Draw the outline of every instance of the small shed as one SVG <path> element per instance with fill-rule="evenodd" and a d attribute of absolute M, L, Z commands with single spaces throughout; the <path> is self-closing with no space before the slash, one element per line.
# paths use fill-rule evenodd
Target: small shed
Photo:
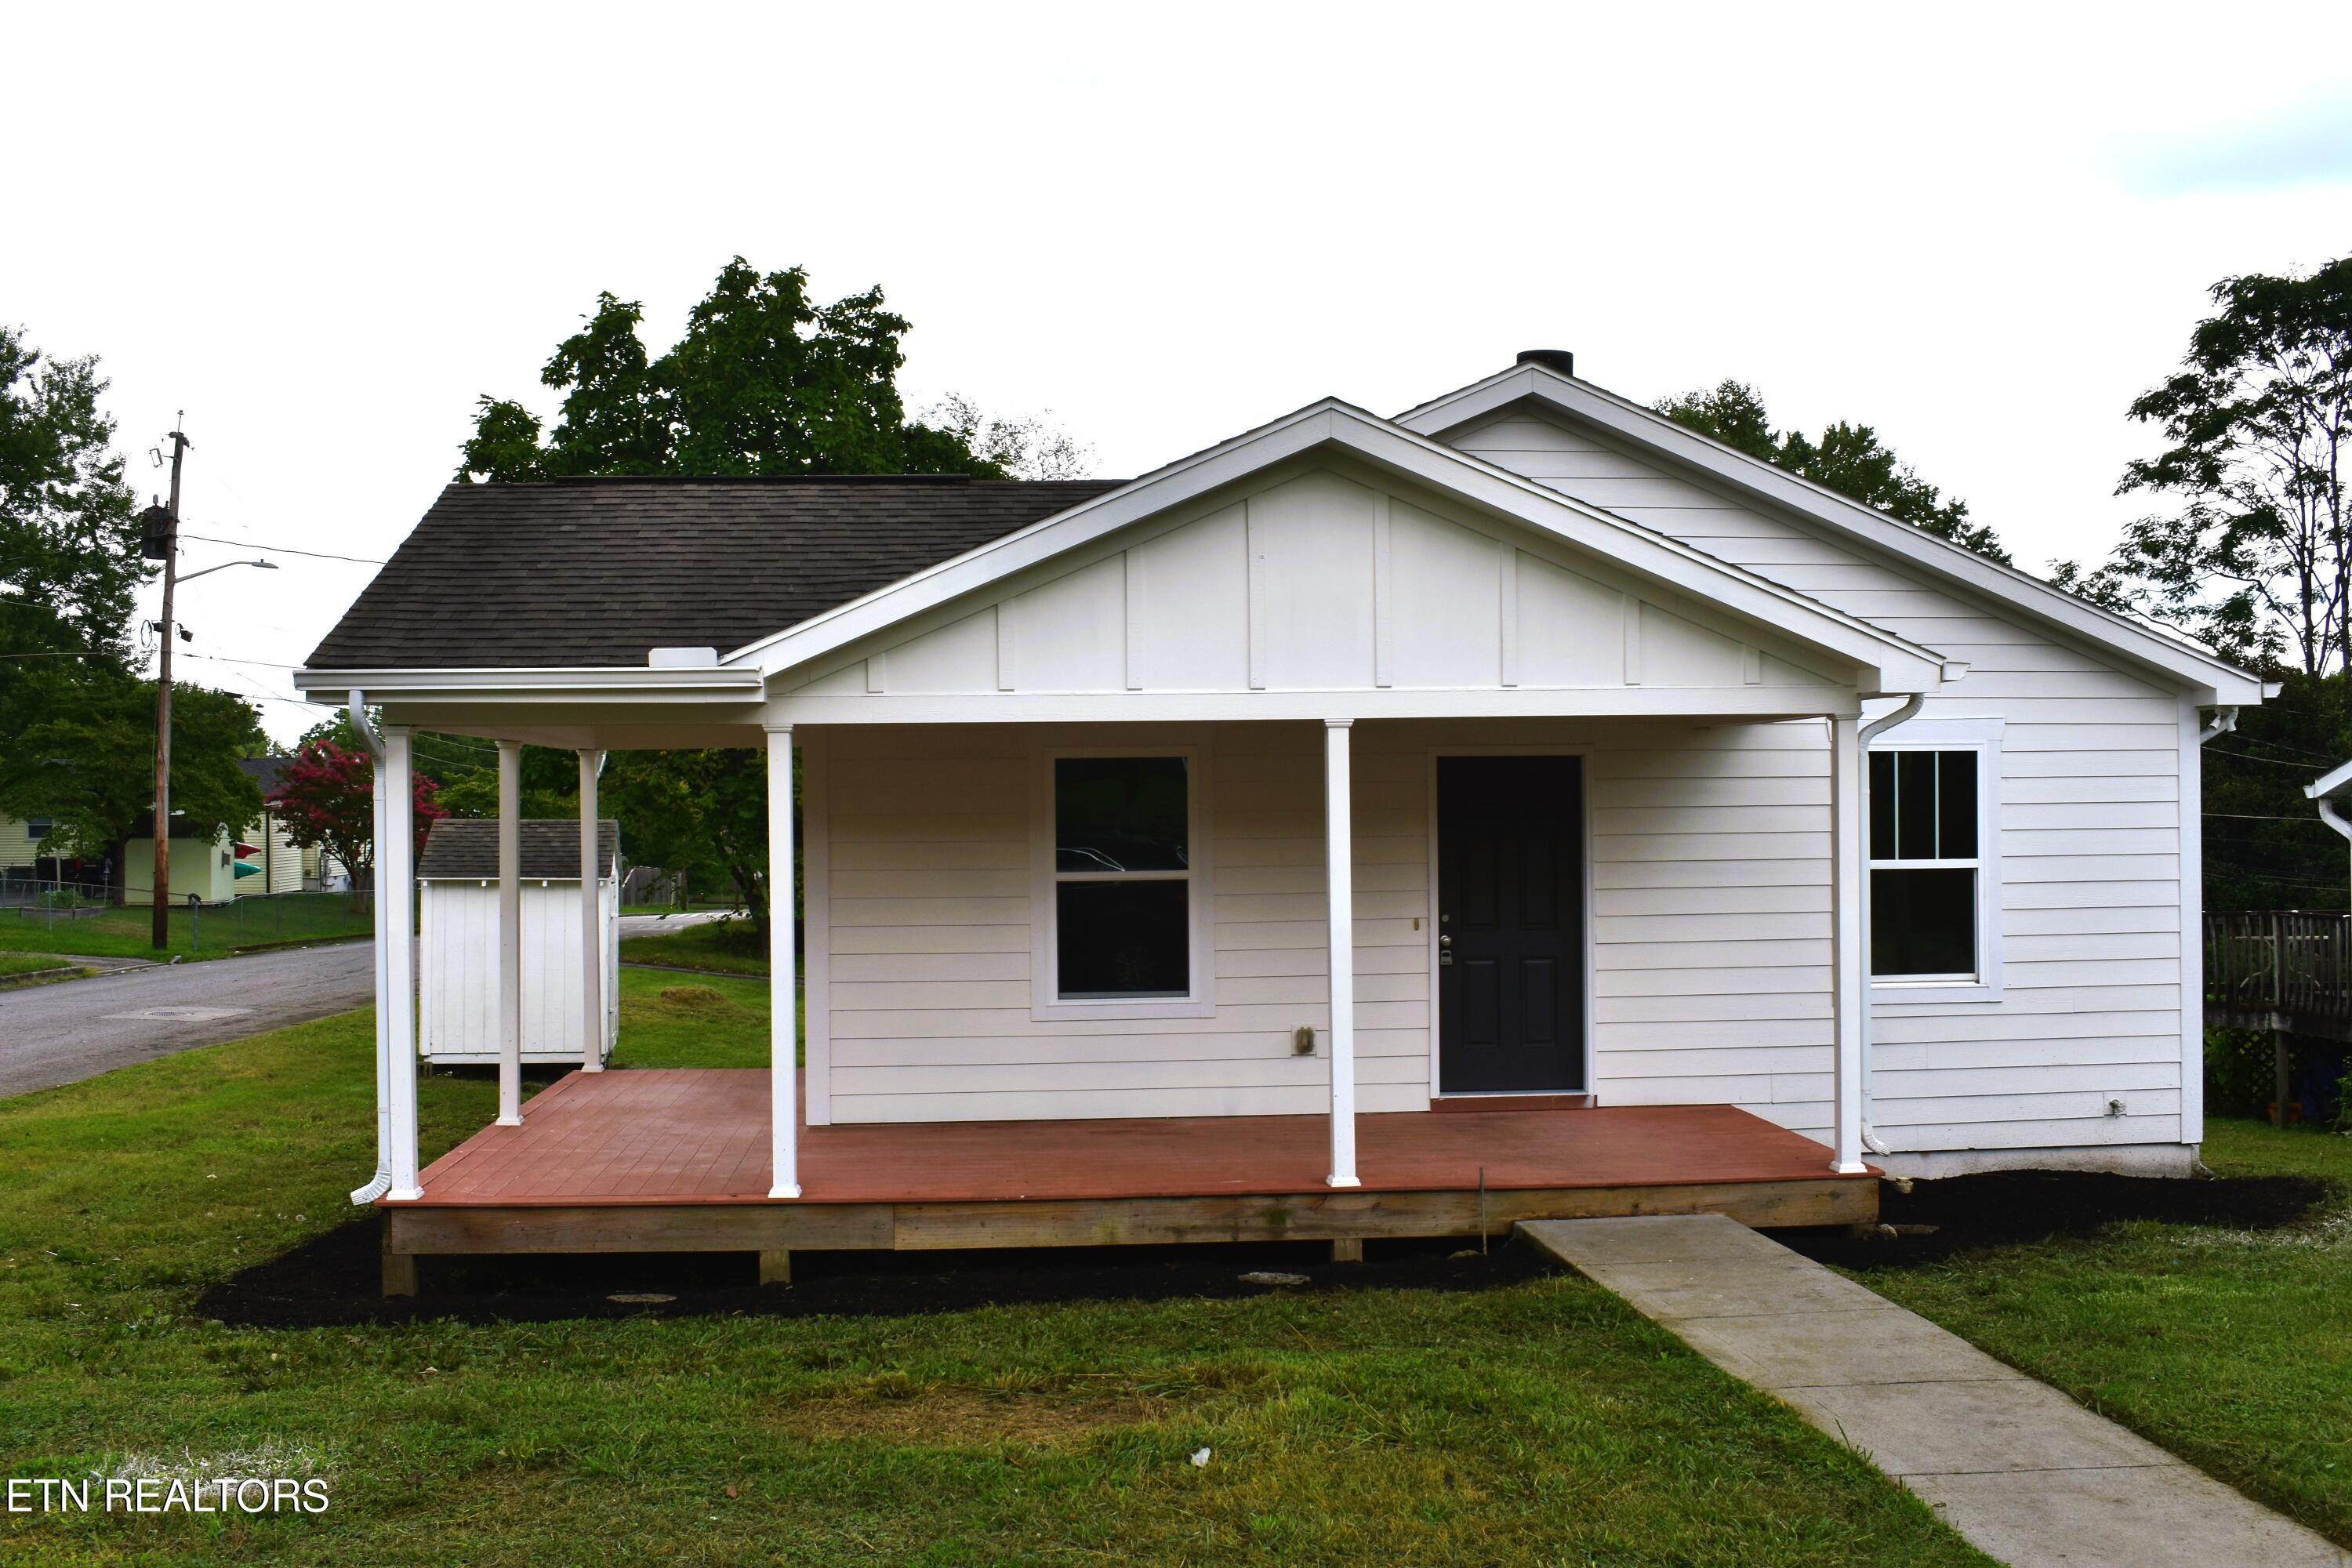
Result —
<path fill-rule="evenodd" d="M 434 822 L 417 867 L 420 889 L 420 1055 L 438 1065 L 498 1064 L 499 869 L 497 820 L 450 818 Z M 577 1064 L 581 1058 L 582 963 L 579 825 L 571 819 L 524 819 L 520 825 L 521 1049 L 525 1064 Z M 604 1055 L 608 1059 L 616 1039 L 619 898 L 618 823 L 604 819 L 598 830 Z"/>

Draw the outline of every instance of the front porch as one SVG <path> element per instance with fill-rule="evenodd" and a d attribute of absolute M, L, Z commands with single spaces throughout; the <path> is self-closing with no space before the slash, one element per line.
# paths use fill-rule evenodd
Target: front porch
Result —
<path fill-rule="evenodd" d="M 1833 1174 L 1819 1143 L 1728 1105 L 1655 1106 L 1367 1114 L 1357 1119 L 1360 1187 L 1328 1186 L 1329 1121 L 1311 1115 L 823 1125 L 798 1128 L 799 1199 L 773 1200 L 769 1117 L 773 1084 L 764 1069 L 632 1069 L 568 1075 L 531 1101 L 522 1125 L 486 1127 L 425 1171 L 422 1198 L 383 1201 L 386 1293 L 414 1293 L 416 1257 L 434 1254 L 741 1251 L 761 1253 L 763 1279 L 787 1278 L 790 1251 L 1289 1240 L 1327 1241 L 1349 1257 L 1369 1238 L 1500 1236 L 1523 1218 L 1715 1212 L 1759 1226 L 1865 1222 L 1877 1215 L 1876 1173 Z"/>

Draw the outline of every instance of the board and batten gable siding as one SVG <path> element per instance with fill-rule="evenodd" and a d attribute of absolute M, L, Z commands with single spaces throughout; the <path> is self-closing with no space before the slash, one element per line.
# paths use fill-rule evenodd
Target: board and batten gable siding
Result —
<path fill-rule="evenodd" d="M 1998 608 L 1964 596 L 1775 508 L 1686 476 L 1591 430 L 1517 408 L 1445 435 L 1448 444 L 1664 532 L 1970 665 L 1966 679 L 1926 705 L 1922 717 L 2001 718 L 2000 866 L 2005 990 L 1996 1002 L 1877 1005 L 1873 1013 L 1872 1122 L 1894 1150 L 1925 1152 L 2194 1142 L 2201 1136 L 2194 1082 L 2183 1086 L 2184 1029 L 2182 973 L 2182 837 L 2183 710 L 2177 695 Z"/>
<path fill-rule="evenodd" d="M 851 726 L 811 731 L 803 791 L 811 819 L 811 939 L 813 1117 L 845 1121 L 1324 1112 L 1328 1108 L 1328 1055 L 1295 1056 L 1291 1031 L 1328 1026 L 1319 725 L 1228 722 L 1197 727 Z M 1358 1084 L 1362 1112 L 1425 1110 L 1432 1091 L 1432 756 L 1516 748 L 1586 752 L 1591 885 L 1593 1086 L 1604 1103 L 1736 1103 L 1803 1132 L 1827 1132 L 1831 1079 L 1828 750 L 1822 723 L 1694 725 L 1682 721 L 1360 721 L 1352 731 Z M 1215 1013 L 1211 1017 L 1087 1021 L 1032 1017 L 1033 763 L 1043 748 L 1197 745 L 1209 778 Z"/>
<path fill-rule="evenodd" d="M 1038 581 L 1016 584 L 992 603 L 936 613 L 812 673 L 789 690 L 801 695 L 1306 691 L 1395 689 L 1617 689 L 1823 692 L 1842 681 L 1769 629 L 1749 628 L 1664 583 L 1646 582 L 1521 526 L 1454 513 L 1441 500 L 1357 473 L 1313 468 L 1271 477 L 1259 489 L 1182 510 L 1076 552 Z"/>

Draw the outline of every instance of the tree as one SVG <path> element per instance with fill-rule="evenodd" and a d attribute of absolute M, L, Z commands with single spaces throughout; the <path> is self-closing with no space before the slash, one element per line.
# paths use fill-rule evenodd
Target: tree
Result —
<path fill-rule="evenodd" d="M 2344 668 L 2352 648 L 2352 518 L 2347 517 L 2344 459 L 2352 434 L 2352 258 L 2345 257 L 2305 277 L 2252 274 L 2224 279 L 2209 291 L 2218 311 L 2194 327 L 2181 371 L 2132 403 L 2129 416 L 2162 430 L 2165 450 L 2127 465 L 2116 492 L 2169 498 L 2178 510 L 2137 520 L 2098 572 L 2062 567 L 2062 583 L 2096 600 L 2184 631 L 2226 656 L 2263 668 L 2294 667 L 2310 675 Z"/>
<path fill-rule="evenodd" d="M 878 287 L 825 305 L 812 300 L 803 268 L 761 274 L 737 256 L 690 314 L 684 337 L 664 355 L 650 356 L 641 341 L 642 307 L 603 292 L 582 331 L 561 343 L 541 372 L 542 384 L 563 395 L 552 431 L 519 403 L 483 396 L 460 463 L 459 480 L 517 482 L 583 475 L 651 473 L 707 476 L 953 472 L 996 479 L 1023 466 L 1082 460 L 1084 449 L 1033 422 L 990 422 L 961 398 L 921 419 L 908 420 L 896 382 L 908 321 L 887 310 Z M 674 869 L 715 867 L 735 880 L 765 931 L 767 834 L 764 757 L 754 749 L 618 753 L 608 769 L 599 797 L 620 820 L 631 857 Z"/>
<path fill-rule="evenodd" d="M 0 747 L 0 810 L 17 816 L 47 816 L 55 824 L 44 845 L 49 854 L 110 858 L 116 889 L 124 885 L 123 843 L 152 817 L 155 683 L 102 671 L 49 676 L 38 700 L 42 713 Z M 256 708 L 233 693 L 175 684 L 173 698 L 173 815 L 212 834 L 241 829 L 261 812 L 259 789 L 236 763 L 268 749 Z"/>
<path fill-rule="evenodd" d="M 0 327 L 0 633 L 9 656 L 0 658 L 0 812 L 55 822 L 42 847 L 47 854 L 110 858 L 120 889 L 123 844 L 152 811 L 155 688 L 132 672 L 135 591 L 156 569 L 140 554 L 141 533 L 122 460 L 111 448 L 116 426 L 98 407 L 107 385 L 93 357 L 46 359 L 17 329 Z M 267 748 L 252 705 L 228 693 L 178 686 L 173 710 L 173 804 L 183 823 L 241 829 L 260 809 L 259 791 L 235 763 Z"/>
<path fill-rule="evenodd" d="M 1053 480 L 1086 478 L 1096 458 L 1092 447 L 1034 415 L 1014 418 L 987 416 L 977 405 L 959 393 L 952 393 L 922 412 L 923 424 L 958 438 L 977 454 L 1012 476 L 1024 479 Z"/>
<path fill-rule="evenodd" d="M 480 397 L 475 431 L 463 448 L 460 480 L 529 481 L 572 476 L 660 473 L 734 476 L 803 473 L 967 473 L 984 478 L 1005 478 L 1006 467 L 978 453 L 961 433 L 908 420 L 895 381 L 908 321 L 887 310 L 878 287 L 824 306 L 811 300 L 804 268 L 761 274 L 737 256 L 719 272 L 709 293 L 691 310 L 684 338 L 658 360 L 649 357 L 639 336 L 642 305 L 602 292 L 583 330 L 562 342 L 541 371 L 541 384 L 563 394 L 558 423 L 542 441 L 541 421 L 518 402 Z"/>
<path fill-rule="evenodd" d="M 373 763 L 363 751 L 347 748 L 323 735 L 306 740 L 281 773 L 278 787 L 268 797 L 270 806 L 298 847 L 322 847 L 350 870 L 355 905 L 372 873 L 373 839 Z M 432 777 L 420 771 L 413 773 L 415 852 L 421 854 L 432 822 L 450 814 L 434 799 L 439 786 Z"/>
<path fill-rule="evenodd" d="M 2011 559 L 1990 526 L 1970 521 L 1966 501 L 1942 499 L 1939 488 L 1926 483 L 1881 442 L 1872 426 L 1839 421 L 1827 426 L 1817 442 L 1794 430 L 1775 431 L 1759 394 L 1748 384 L 1727 379 L 1716 386 L 1661 401 L 1656 409 L 1675 422 L 1709 436 L 1738 450 L 1839 492 L 1922 530 L 2006 564 Z"/>
<path fill-rule="evenodd" d="M 95 357 L 47 361 L 26 343 L 22 330 L 0 326 L 0 634 L 12 650 L 87 656 L 127 672 L 134 592 L 156 569 L 140 555 L 140 531 L 121 458 L 110 449 L 115 426 L 97 406 L 109 384 L 98 374 Z M 0 660 L 0 705 L 9 698 L 10 665 Z"/>

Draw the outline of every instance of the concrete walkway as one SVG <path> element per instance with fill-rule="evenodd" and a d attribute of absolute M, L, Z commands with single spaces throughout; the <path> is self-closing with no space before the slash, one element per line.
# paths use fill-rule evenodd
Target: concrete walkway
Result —
<path fill-rule="evenodd" d="M 1534 1243 L 1619 1295 L 1727 1372 L 1768 1391 L 1895 1478 L 1979 1550 L 2017 1568 L 2115 1563 L 2137 1568 L 2252 1563 L 2273 1568 L 2352 1563 L 2340 1549 L 1909 1311 L 1720 1215 L 1528 1222 L 1518 1226 Z"/>

